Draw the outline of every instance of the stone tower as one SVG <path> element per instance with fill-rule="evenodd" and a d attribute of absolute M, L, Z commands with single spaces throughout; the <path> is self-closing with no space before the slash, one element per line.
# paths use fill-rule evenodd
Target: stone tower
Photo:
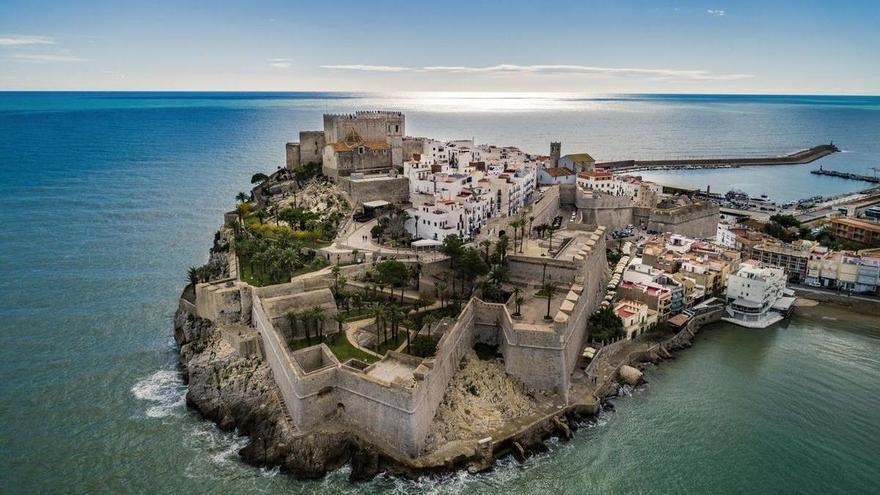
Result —
<path fill-rule="evenodd" d="M 560 157 L 561 157 L 561 142 L 550 142 L 550 167 L 558 167 Z"/>

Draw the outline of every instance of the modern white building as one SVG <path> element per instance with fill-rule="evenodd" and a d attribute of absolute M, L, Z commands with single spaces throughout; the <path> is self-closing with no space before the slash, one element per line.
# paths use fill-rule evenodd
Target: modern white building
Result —
<path fill-rule="evenodd" d="M 741 264 L 738 271 L 728 277 L 726 293 L 727 308 L 724 320 L 741 326 L 752 328 L 765 328 L 783 319 L 791 311 L 795 298 L 792 291 L 786 288 L 786 275 L 783 269 L 774 267 L 767 267 L 753 261 L 748 261 Z"/>

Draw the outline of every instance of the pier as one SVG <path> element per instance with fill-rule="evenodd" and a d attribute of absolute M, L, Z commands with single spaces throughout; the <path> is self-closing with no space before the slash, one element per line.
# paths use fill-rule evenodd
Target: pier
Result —
<path fill-rule="evenodd" d="M 832 143 L 815 146 L 808 149 L 782 156 L 741 158 L 711 158 L 655 160 L 630 160 L 596 163 L 594 167 L 610 169 L 615 172 L 624 171 L 662 169 L 716 168 L 733 168 L 743 166 L 786 165 L 807 164 L 841 150 Z"/>
<path fill-rule="evenodd" d="M 811 174 L 835 177 L 853 180 L 856 180 L 874 183 L 880 183 L 880 177 L 850 173 L 824 169 L 820 166 L 818 170 L 811 171 Z"/>

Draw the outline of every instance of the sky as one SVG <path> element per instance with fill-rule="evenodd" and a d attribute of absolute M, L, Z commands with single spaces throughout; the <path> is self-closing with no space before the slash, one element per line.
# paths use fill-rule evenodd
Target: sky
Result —
<path fill-rule="evenodd" d="M 206 90 L 229 91 L 481 91 L 618 93 L 880 94 L 880 0 L 798 1 L 530 1 L 336 1 L 166 2 L 1 0 L 0 5 L 0 90 Z"/>

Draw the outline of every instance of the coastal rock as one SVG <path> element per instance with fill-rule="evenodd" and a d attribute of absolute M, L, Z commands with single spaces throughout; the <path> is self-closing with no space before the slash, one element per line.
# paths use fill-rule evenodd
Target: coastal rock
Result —
<path fill-rule="evenodd" d="M 299 478 L 317 478 L 345 464 L 360 447 L 346 432 L 332 428 L 308 434 L 297 431 L 289 419 L 285 408 L 268 366 L 258 357 L 243 358 L 221 338 L 212 322 L 179 311 L 175 318 L 174 337 L 180 347 L 180 360 L 188 386 L 186 403 L 225 430 L 235 430 L 249 437 L 249 442 L 239 453 L 245 461 L 255 465 L 277 466 Z"/>
<path fill-rule="evenodd" d="M 643 373 L 637 369 L 631 366 L 627 365 L 622 365 L 619 371 L 619 375 L 622 380 L 627 384 L 631 386 L 636 386 L 640 384 L 643 380 Z"/>

